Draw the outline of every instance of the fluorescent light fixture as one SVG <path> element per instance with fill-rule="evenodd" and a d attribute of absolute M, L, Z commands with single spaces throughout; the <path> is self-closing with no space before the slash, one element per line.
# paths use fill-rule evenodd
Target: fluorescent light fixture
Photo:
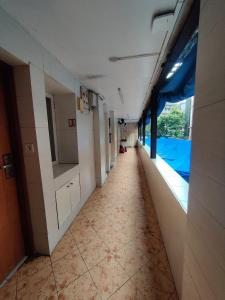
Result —
<path fill-rule="evenodd" d="M 169 74 L 165 77 L 168 79 L 172 77 L 174 73 L 172 72 L 168 73 Z"/>
<path fill-rule="evenodd" d="M 124 104 L 124 99 L 123 94 L 121 88 L 118 88 L 118 93 L 122 104 Z"/>
<path fill-rule="evenodd" d="M 109 61 L 111 62 L 115 62 L 123 60 L 133 59 L 140 58 L 155 56 L 159 55 L 159 53 L 157 52 L 153 52 L 151 53 L 146 53 L 134 55 L 119 57 L 109 57 Z"/>
<path fill-rule="evenodd" d="M 178 68 L 183 65 L 182 64 L 181 62 L 179 63 L 175 63 L 174 67 Z"/>
<path fill-rule="evenodd" d="M 179 67 L 174 66 L 171 71 L 171 72 L 175 72 L 178 68 Z"/>
<path fill-rule="evenodd" d="M 172 77 L 177 70 L 178 69 L 182 66 L 182 62 L 178 63 L 175 63 L 173 67 L 166 77 L 166 79 L 168 79 Z"/>

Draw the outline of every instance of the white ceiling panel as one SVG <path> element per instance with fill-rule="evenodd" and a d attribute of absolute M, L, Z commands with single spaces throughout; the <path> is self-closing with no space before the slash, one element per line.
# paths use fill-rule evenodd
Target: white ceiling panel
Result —
<path fill-rule="evenodd" d="M 136 54 L 155 52 L 160 52 L 163 41 L 165 37 L 166 32 L 151 33 L 151 24 L 153 15 L 157 13 L 175 9 L 178 0 L 63 0 L 0 0 L 0 4 L 10 14 L 36 39 L 55 56 L 70 70 L 76 75 L 80 77 L 82 81 L 104 96 L 109 104 L 110 108 L 114 109 L 119 116 L 128 114 L 131 119 L 137 119 L 158 57 L 140 58 L 112 63 L 107 59 L 111 56 L 126 56 Z M 122 104 L 118 95 L 118 86 L 122 89 L 125 104 Z M 102 75 L 97 79 L 87 79 L 87 76 Z"/>

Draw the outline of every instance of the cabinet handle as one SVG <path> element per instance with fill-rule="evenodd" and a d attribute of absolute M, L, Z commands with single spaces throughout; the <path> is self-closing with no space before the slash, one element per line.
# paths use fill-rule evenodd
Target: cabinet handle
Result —
<path fill-rule="evenodd" d="M 70 185 L 74 185 L 73 184 L 71 181 Z"/>
<path fill-rule="evenodd" d="M 70 185 L 66 186 L 68 188 L 71 186 L 68 186 Z"/>

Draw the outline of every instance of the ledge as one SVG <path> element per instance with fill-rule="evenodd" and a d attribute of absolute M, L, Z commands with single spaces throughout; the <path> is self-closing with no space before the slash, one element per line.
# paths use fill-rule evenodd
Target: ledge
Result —
<path fill-rule="evenodd" d="M 57 178 L 58 177 L 69 170 L 75 167 L 77 165 L 75 164 L 70 164 L 60 163 L 53 166 L 53 174 L 54 178 Z"/>
<path fill-rule="evenodd" d="M 65 184 L 65 183 L 74 178 L 79 174 L 79 164 L 58 164 L 54 166 L 53 167 L 53 172 L 54 178 L 55 190 L 56 190 Z"/>
<path fill-rule="evenodd" d="M 185 212 L 186 214 L 187 212 L 188 206 L 188 202 L 189 184 L 172 168 L 159 156 L 157 155 L 156 159 L 151 159 L 150 156 L 150 147 L 146 145 L 144 147 L 140 141 L 138 141 L 138 145 L 144 150 L 145 150 L 147 155 L 148 155 L 152 162 L 158 170 L 160 174 L 170 189 L 177 201 Z"/>

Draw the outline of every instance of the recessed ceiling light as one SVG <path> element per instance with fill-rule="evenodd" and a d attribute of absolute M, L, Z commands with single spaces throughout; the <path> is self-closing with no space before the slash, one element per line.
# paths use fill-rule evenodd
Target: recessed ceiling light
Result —
<path fill-rule="evenodd" d="M 159 55 L 159 53 L 157 52 L 153 52 L 151 53 L 147 53 L 132 55 L 119 57 L 113 56 L 114 57 L 109 57 L 109 61 L 111 62 L 115 62 L 123 60 L 133 59 L 140 58 L 155 56 Z"/>

